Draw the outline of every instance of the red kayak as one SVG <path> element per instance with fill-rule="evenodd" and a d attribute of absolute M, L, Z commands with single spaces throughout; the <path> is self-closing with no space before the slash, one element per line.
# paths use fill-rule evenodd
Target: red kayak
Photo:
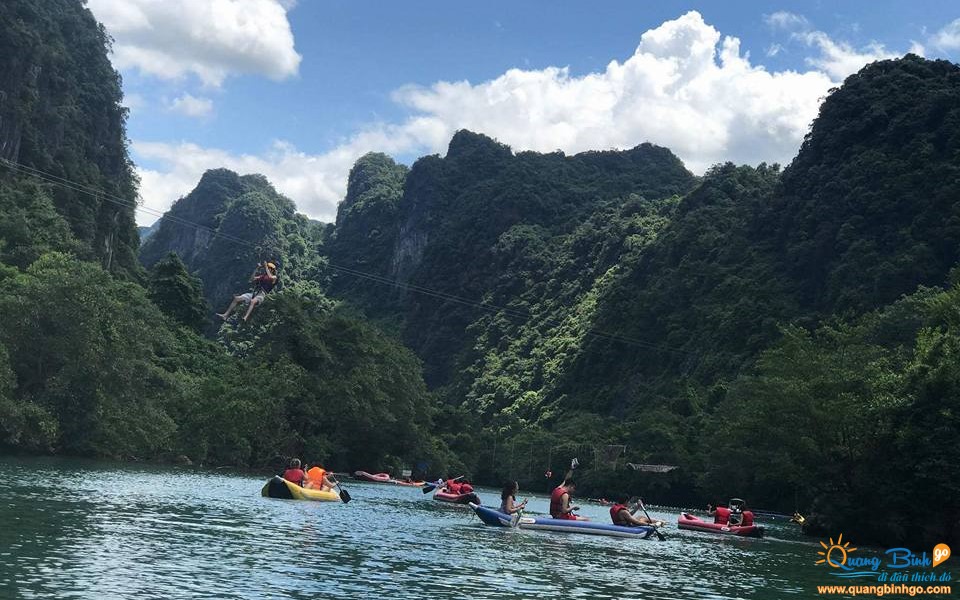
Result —
<path fill-rule="evenodd" d="M 682 529 L 721 534 L 733 535 L 747 537 L 763 537 L 763 527 L 757 525 L 737 526 L 733 526 L 705 521 L 688 513 L 681 513 L 678 519 L 678 528 Z"/>
<path fill-rule="evenodd" d="M 468 505 L 469 503 L 480 504 L 480 500 L 476 493 L 472 492 L 464 494 L 453 494 L 438 489 L 433 495 L 433 499 L 443 502 L 458 504 Z"/>
<path fill-rule="evenodd" d="M 354 475 L 359 479 L 372 482 L 385 483 L 389 483 L 392 481 L 390 475 L 386 473 L 381 473 L 373 474 L 363 471 L 355 471 Z"/>

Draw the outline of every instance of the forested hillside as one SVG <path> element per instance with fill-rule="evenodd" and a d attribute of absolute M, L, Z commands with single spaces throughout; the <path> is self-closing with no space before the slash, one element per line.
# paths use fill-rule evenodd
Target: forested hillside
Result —
<path fill-rule="evenodd" d="M 459 419 L 447 442 L 472 458 L 479 472 L 510 471 L 534 484 L 559 446 L 626 444 L 628 460 L 681 465 L 683 475 L 637 478 L 679 501 L 693 501 L 697 490 L 743 495 L 780 510 L 815 505 L 815 524 L 839 525 L 861 505 L 886 514 L 895 504 L 906 522 L 921 516 L 909 502 L 918 486 L 940 497 L 957 497 L 946 481 L 956 479 L 956 469 L 931 456 L 934 446 L 903 420 L 930 399 L 929 376 L 949 387 L 951 324 L 923 307 L 952 303 L 954 292 L 918 291 L 918 286 L 946 286 L 958 258 L 956 181 L 960 78 L 956 65 L 911 57 L 869 65 L 828 97 L 797 158 L 787 167 L 718 165 L 696 182 L 666 150 L 645 146 L 624 153 L 594 153 L 576 156 L 517 154 L 481 136 L 459 132 L 445 157 L 426 157 L 413 165 L 399 194 L 396 170 L 381 170 L 381 184 L 369 185 L 370 170 L 357 163 L 367 179 L 366 207 L 379 200 L 384 210 L 364 213 L 359 224 L 349 202 L 342 207 L 329 251 L 332 264 L 351 264 L 439 294 L 352 281 L 350 274 L 335 275 L 333 290 L 377 318 L 392 318 L 404 341 L 424 359 L 427 378 Z M 882 472 L 904 464 L 900 482 L 880 497 L 870 492 Z M 954 428 L 957 396 L 943 386 L 939 415 Z M 911 463 L 941 466 L 944 476 L 916 480 L 905 466 Z M 495 457 L 497 440 L 506 438 L 529 459 Z M 340 234 L 352 227 L 394 241 L 371 248 L 361 236 Z M 586 476 L 600 492 L 610 479 L 635 476 L 597 471 Z M 925 506 L 956 532 L 955 511 Z M 875 340 L 869 327 L 880 318 L 887 333 Z M 805 448 L 784 454 L 787 437 Z M 878 539 L 892 534 L 865 530 L 862 535 Z M 905 525 L 896 535 L 919 535 Z M 463 298 L 485 303 L 483 307 L 464 305 Z M 930 353 L 931 334 L 941 350 Z"/>
<path fill-rule="evenodd" d="M 796 158 L 787 166 L 718 164 L 697 178 L 667 149 L 644 143 L 630 150 L 576 154 L 518 152 L 484 135 L 460 130 L 443 156 L 426 156 L 407 167 L 382 154 L 367 154 L 355 164 L 334 225 L 311 222 L 262 176 L 212 169 L 175 205 L 140 248 L 133 218 L 137 187 L 127 150 L 118 76 L 107 61 L 107 37 L 79 1 L 13 2 L 0 4 L 0 159 L 0 306 L 10 318 L 0 333 L 0 446 L 3 450 L 262 466 L 298 453 L 337 469 L 385 470 L 420 465 L 432 476 L 458 471 L 489 484 L 513 476 L 525 487 L 546 489 L 544 474 L 580 457 L 582 493 L 608 495 L 627 487 L 663 503 L 703 504 L 736 495 L 768 509 L 809 511 L 809 532 L 847 532 L 865 542 L 926 544 L 960 538 L 960 286 L 960 189 L 960 68 L 914 56 L 871 64 L 828 95 Z M 212 321 L 262 259 L 279 263 L 283 288 L 270 294 L 249 323 Z M 665 473 L 626 469 L 626 463 L 677 467 Z"/>
<path fill-rule="evenodd" d="M 3 260 L 23 267 L 47 249 L 67 250 L 86 260 L 96 260 L 109 271 L 136 277 L 138 240 L 133 207 L 137 199 L 137 183 L 127 151 L 125 131 L 126 109 L 121 106 L 120 79 L 107 58 L 107 35 L 88 10 L 76 0 L 54 0 L 40 3 L 28 0 L 11 0 L 0 3 L 0 211 L 2 232 L 0 250 Z M 44 182 L 69 180 L 70 184 L 41 187 L 27 174 L 41 175 Z"/>
<path fill-rule="evenodd" d="M 107 36 L 79 0 L 13 1 L 0 2 L 0 160 L 0 219 L 0 281 L 5 292 L 0 302 L 8 320 L 0 335 L 0 451 L 51 453 L 257 467 L 276 466 L 294 454 L 339 469 L 361 464 L 397 468 L 423 460 L 438 472 L 458 463 L 441 442 L 425 433 L 432 428 L 436 403 L 423 382 L 420 364 L 412 352 L 325 298 L 318 286 L 321 225 L 295 213 L 293 203 L 276 192 L 263 176 L 213 171 L 164 219 L 141 254 L 149 270 L 137 263 L 138 235 L 133 221 L 138 190 L 127 148 L 119 79 L 107 57 Z M 259 314 L 254 327 L 223 326 L 221 341 L 212 341 L 211 304 L 224 305 L 233 293 L 246 291 L 255 262 L 275 259 L 287 284 Z"/>

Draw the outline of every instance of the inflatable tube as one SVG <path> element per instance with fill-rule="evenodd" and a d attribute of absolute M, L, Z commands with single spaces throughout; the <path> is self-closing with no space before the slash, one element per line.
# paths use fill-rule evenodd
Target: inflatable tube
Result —
<path fill-rule="evenodd" d="M 655 528 L 648 526 L 629 527 L 588 521 L 578 521 L 538 517 L 520 517 L 518 524 L 519 528 L 526 529 L 581 534 L 644 539 L 650 538 L 655 533 Z M 511 527 L 511 517 L 504 513 L 471 503 L 471 507 L 484 524 L 493 526 L 506 527 Z"/>
<path fill-rule="evenodd" d="M 764 531 L 763 527 L 758 525 L 740 526 L 733 526 L 705 521 L 688 513 L 682 513 L 678 519 L 678 528 L 681 529 L 711 533 L 759 538 L 763 537 Z"/>
<path fill-rule="evenodd" d="M 481 502 L 476 493 L 458 494 L 451 494 L 438 489 L 433 496 L 434 500 L 448 503 L 466 505 L 473 503 L 479 505 Z"/>
<path fill-rule="evenodd" d="M 324 491 L 305 488 L 286 480 L 279 476 L 275 476 L 267 481 L 261 490 L 261 495 L 265 497 L 300 500 L 323 501 L 341 501 L 338 493 L 331 490 Z"/>
<path fill-rule="evenodd" d="M 354 476 L 361 480 L 382 483 L 388 483 L 392 482 L 390 475 L 386 473 L 382 473 L 372 474 L 365 471 L 355 471 Z"/>

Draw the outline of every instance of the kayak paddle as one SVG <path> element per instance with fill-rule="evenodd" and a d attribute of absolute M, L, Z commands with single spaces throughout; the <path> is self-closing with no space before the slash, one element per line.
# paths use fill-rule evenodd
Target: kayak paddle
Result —
<path fill-rule="evenodd" d="M 345 504 L 351 501 L 351 497 L 347 491 L 341 486 L 339 481 L 335 480 L 336 487 L 338 488 L 341 501 Z"/>
<path fill-rule="evenodd" d="M 653 522 L 644 506 L 643 499 L 639 497 L 639 505 L 641 509 L 644 513 L 649 522 Z M 661 533 L 656 525 L 653 525 L 655 534 L 660 541 L 665 541 L 666 537 Z"/>

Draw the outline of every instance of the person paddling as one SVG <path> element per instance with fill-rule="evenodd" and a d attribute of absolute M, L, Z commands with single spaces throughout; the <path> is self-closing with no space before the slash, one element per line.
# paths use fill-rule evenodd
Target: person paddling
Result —
<path fill-rule="evenodd" d="M 322 491 L 332 490 L 336 483 L 330 479 L 326 470 L 319 466 L 315 466 L 306 471 L 304 482 L 302 487 L 313 489 L 318 489 Z"/>
<path fill-rule="evenodd" d="M 510 515 L 520 512 L 526 507 L 528 501 L 525 499 L 519 503 L 516 502 L 516 495 L 519 489 L 518 481 L 509 481 L 504 484 L 501 495 L 501 499 L 500 512 Z"/>
<path fill-rule="evenodd" d="M 249 306 L 243 318 L 244 323 L 248 320 L 256 306 L 264 300 L 266 295 L 273 290 L 276 285 L 278 278 L 275 264 L 271 262 L 258 263 L 258 264 L 250 279 L 254 285 L 252 291 L 243 294 L 235 295 L 227 310 L 223 313 L 216 313 L 221 319 L 227 320 L 240 302 L 248 303 Z"/>
<path fill-rule="evenodd" d="M 611 507 L 610 511 L 611 519 L 614 525 L 627 526 L 653 526 L 658 527 L 663 525 L 663 521 L 657 521 L 650 519 L 645 516 L 638 516 L 634 514 L 639 507 L 631 511 L 628 505 L 629 500 L 627 494 L 619 494 L 616 498 L 616 503 Z"/>
<path fill-rule="evenodd" d="M 551 494 L 550 503 L 550 513 L 552 517 L 556 519 L 588 521 L 590 519 L 575 514 L 581 507 L 571 505 L 571 498 L 576 489 L 576 483 L 569 475 L 561 485 L 556 487 Z"/>
<path fill-rule="evenodd" d="M 458 495 L 462 493 L 462 485 L 456 480 L 460 478 L 450 478 L 445 481 L 444 486 L 444 491 L 449 494 L 453 494 Z"/>
<path fill-rule="evenodd" d="M 714 516 L 714 523 L 732 526 L 752 526 L 754 523 L 754 515 L 752 511 L 746 510 L 746 504 L 744 500 L 737 498 L 732 498 L 729 502 L 727 507 L 718 506 L 714 507 L 711 503 L 707 505 L 709 515 Z"/>

